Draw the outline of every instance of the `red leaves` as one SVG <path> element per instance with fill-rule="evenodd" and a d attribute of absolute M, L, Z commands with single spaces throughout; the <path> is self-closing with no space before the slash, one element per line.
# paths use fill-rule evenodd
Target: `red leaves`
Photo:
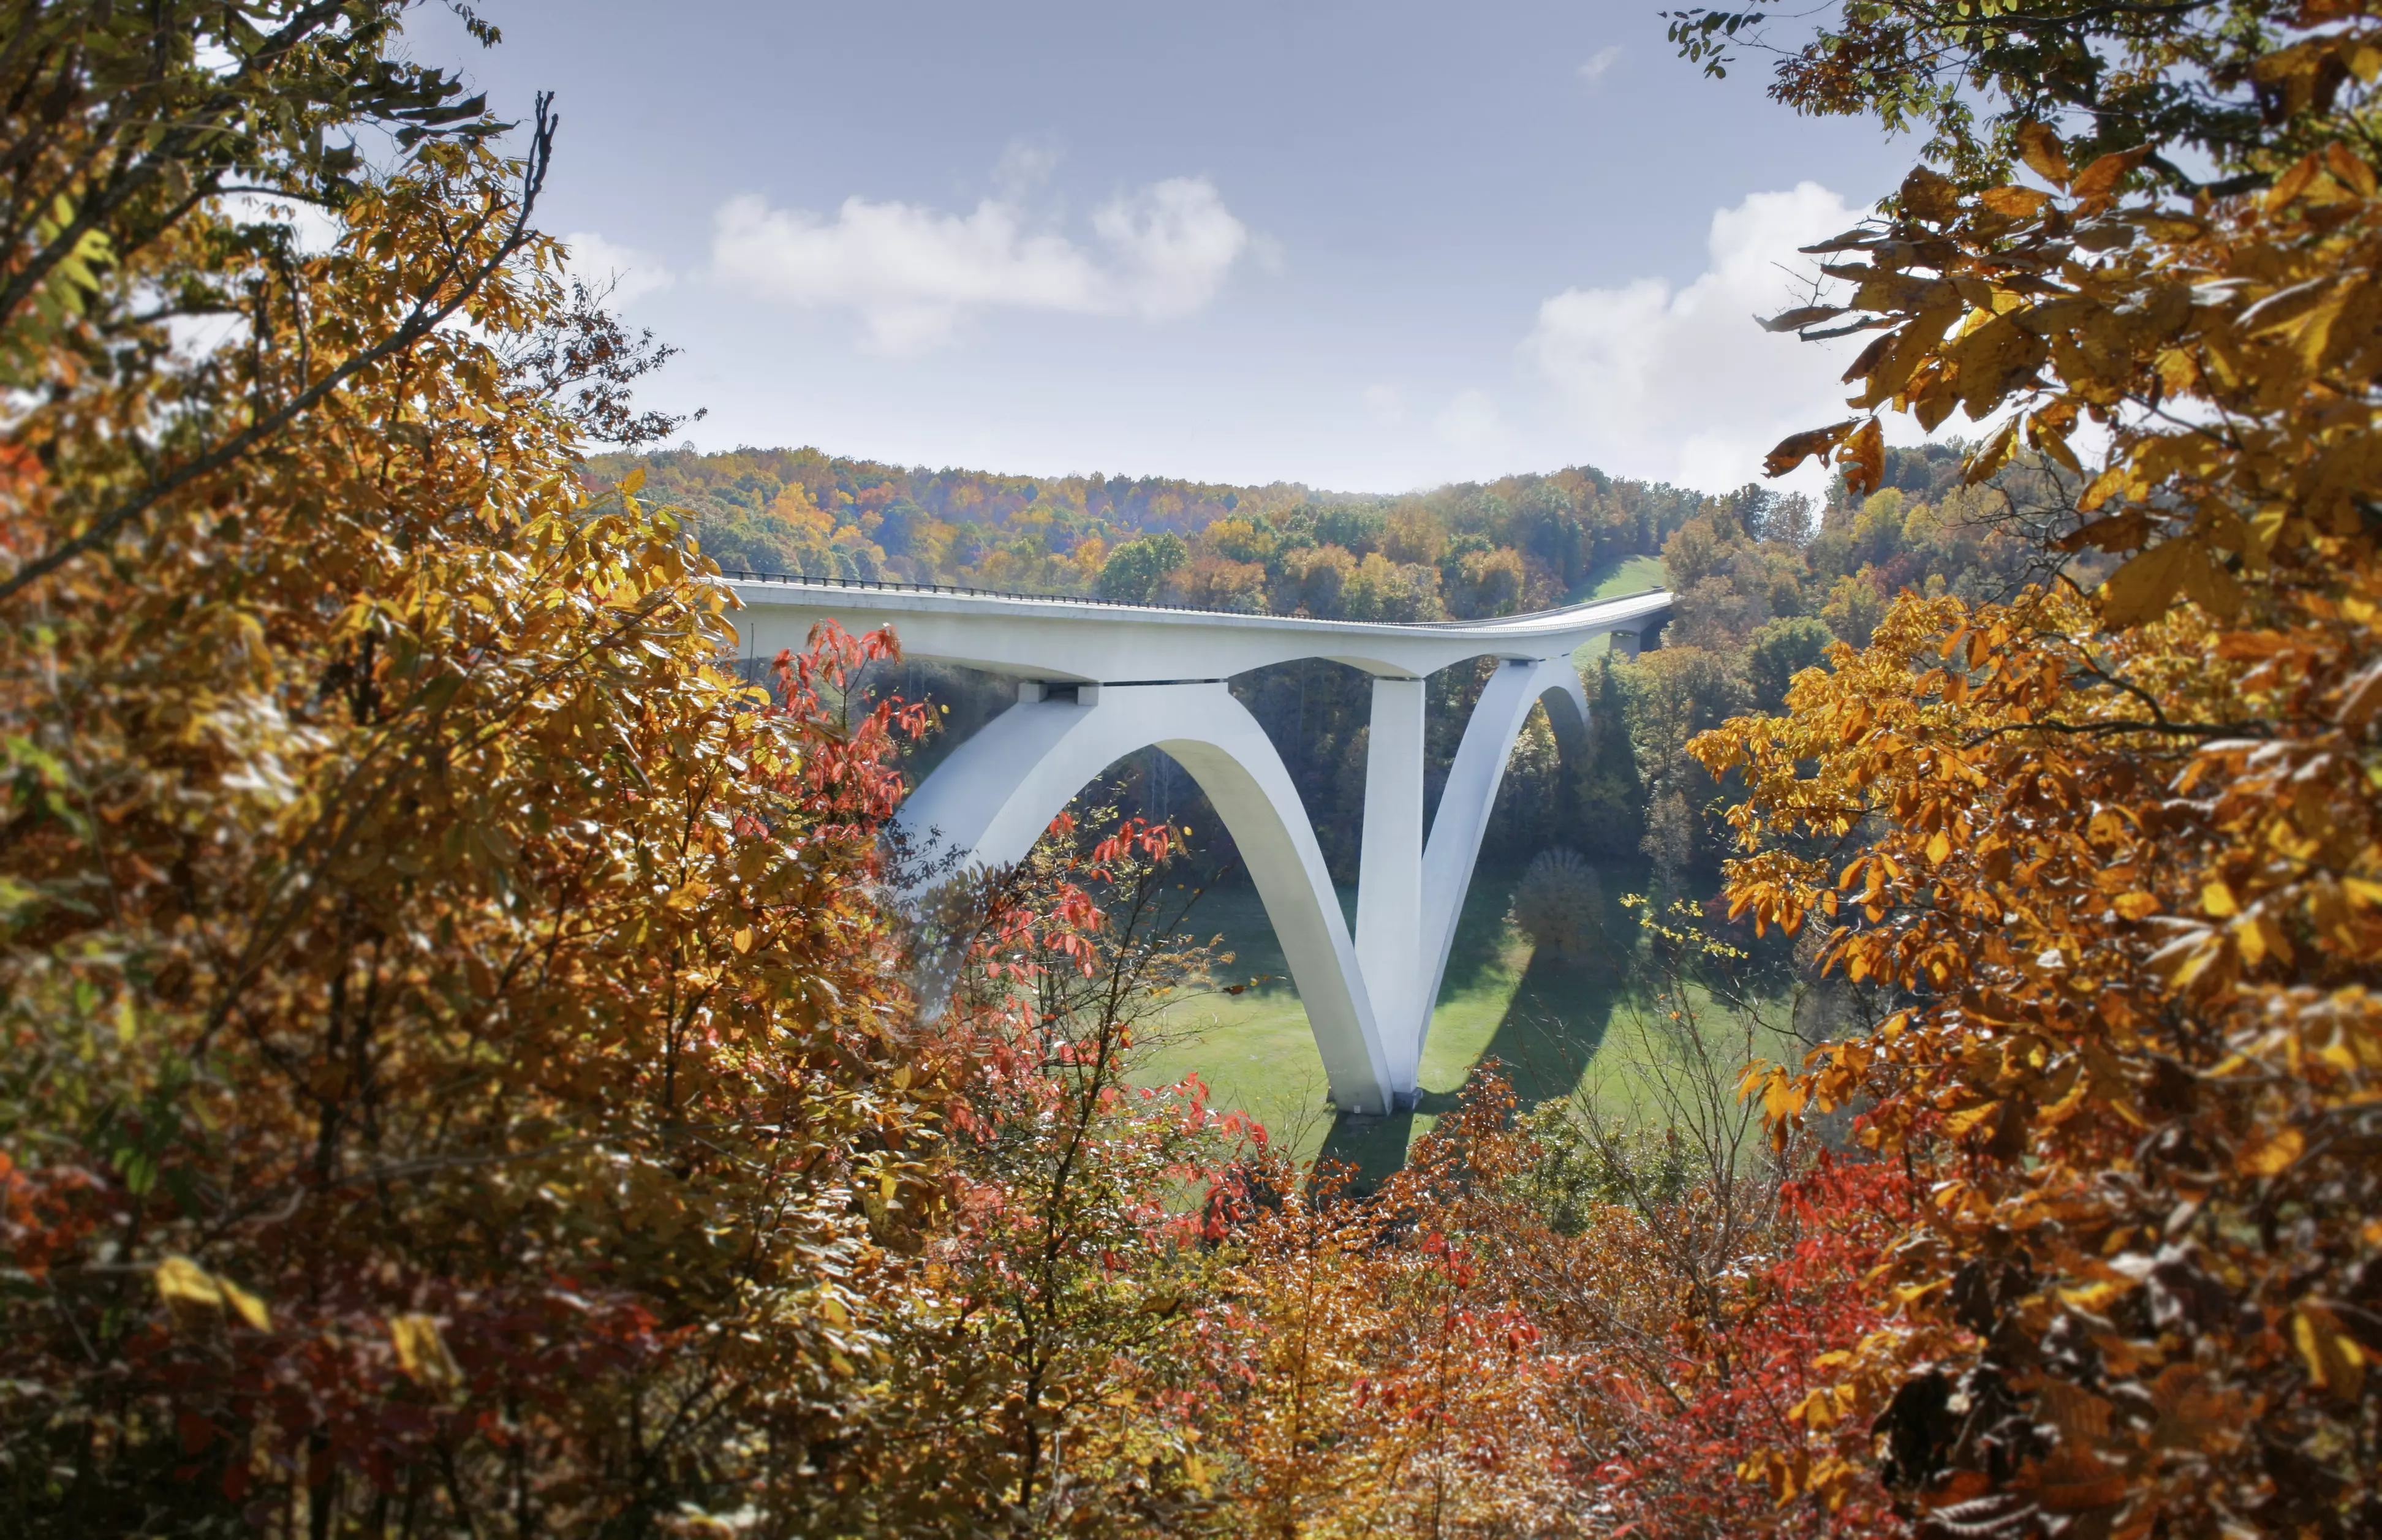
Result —
<path fill-rule="evenodd" d="M 860 843 L 873 839 L 896 811 L 907 788 L 894 759 L 900 743 L 922 739 L 932 722 L 927 705 L 890 695 L 853 720 L 850 707 L 869 665 L 900 660 L 899 643 L 890 630 L 878 629 L 855 639 L 830 618 L 813 628 L 810 649 L 800 654 L 781 650 L 771 666 L 779 689 L 767 715 L 790 729 L 800 756 L 797 776 L 774 776 L 779 789 L 800 790 L 803 808 L 821 821 L 807 831 L 812 837 Z"/>

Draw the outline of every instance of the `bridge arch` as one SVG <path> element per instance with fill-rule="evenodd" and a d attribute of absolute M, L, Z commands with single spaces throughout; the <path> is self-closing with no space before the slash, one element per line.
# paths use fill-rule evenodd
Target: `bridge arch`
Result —
<path fill-rule="evenodd" d="M 1565 762 L 1577 764 L 1584 754 L 1590 712 L 1578 670 L 1568 655 L 1541 660 L 1506 660 L 1492 674 L 1472 711 L 1436 810 L 1419 863 L 1425 903 L 1418 923 L 1420 976 L 1411 996 L 1418 1013 L 1402 1036 L 1411 1038 L 1416 1063 L 1405 1075 L 1412 1083 L 1486 829 L 1516 744 L 1534 706 L 1544 705 Z"/>
<path fill-rule="evenodd" d="M 1338 1105 L 1350 1110 L 1385 1112 L 1394 1098 L 1394 1057 L 1383 1037 L 1328 869 L 1289 773 L 1261 727 L 1222 681 L 1102 687 L 1090 705 L 1059 699 L 1018 703 L 958 747 L 906 800 L 898 821 L 919 851 L 960 851 L 972 862 L 997 867 L 1020 861 L 1065 806 L 1108 765 L 1153 745 L 1177 762 L 1197 783 L 1238 846 L 1285 955 Z"/>

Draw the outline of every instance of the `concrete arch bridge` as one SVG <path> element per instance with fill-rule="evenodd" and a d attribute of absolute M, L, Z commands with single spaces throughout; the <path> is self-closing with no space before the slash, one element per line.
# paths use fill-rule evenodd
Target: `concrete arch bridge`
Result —
<path fill-rule="evenodd" d="M 853 633 L 890 626 L 908 656 L 1013 677 L 1019 700 L 953 751 L 910 795 L 899 820 L 921 847 L 957 850 L 964 862 L 998 865 L 1022 859 L 1055 815 L 1110 764 L 1154 745 L 1196 779 L 1236 842 L 1278 936 L 1340 1108 L 1378 1114 L 1412 1106 L 1424 1041 L 1477 856 L 1510 752 L 1533 704 L 1544 701 L 1565 754 L 1584 742 L 1588 706 L 1571 654 L 1586 640 L 1610 632 L 1629 652 L 1668 614 L 1672 595 L 1662 591 L 1491 620 L 1407 624 L 1336 621 L 800 580 L 741 580 L 731 584 L 745 607 L 739 626 L 754 656 L 803 646 L 814 623 L 832 617 Z M 1308 818 L 1278 752 L 1226 681 L 1248 669 L 1319 657 L 1373 676 L 1355 935 L 1349 930 Z M 1475 705 L 1427 835 L 1424 825 L 1424 682 L 1430 673 L 1487 655 L 1502 660 Z"/>

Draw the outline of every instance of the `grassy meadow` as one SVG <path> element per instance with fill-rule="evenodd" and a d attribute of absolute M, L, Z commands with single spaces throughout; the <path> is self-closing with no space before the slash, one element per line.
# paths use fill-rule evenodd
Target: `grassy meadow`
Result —
<path fill-rule="evenodd" d="M 1614 965 L 1559 968 L 1541 962 L 1505 917 L 1518 871 L 1481 871 L 1471 885 L 1423 1054 L 1417 1109 L 1387 1117 L 1339 1116 L 1328 1105 L 1326 1081 L 1305 1013 L 1257 894 L 1244 886 L 1220 889 L 1202 898 L 1186 928 L 1202 938 L 1216 935 L 1234 960 L 1217 970 L 1215 992 L 1188 995 L 1171 1005 L 1160 1020 L 1140 1077 L 1148 1083 L 1170 1082 L 1196 1071 L 1210 1088 L 1217 1106 L 1249 1114 L 1302 1159 L 1322 1153 L 1352 1163 L 1369 1181 L 1401 1165 L 1408 1144 L 1447 1109 L 1476 1063 L 1495 1057 L 1528 1102 L 1566 1095 L 1581 1085 L 1610 1030 L 1627 1034 L 1635 1017 L 1621 996 L 1621 958 L 1635 940 L 1628 917 L 1613 902 L 1608 919 L 1615 931 Z M 1615 872 L 1608 889 L 1617 895 L 1631 884 Z M 1222 993 L 1229 984 L 1244 984 L 1241 995 Z"/>

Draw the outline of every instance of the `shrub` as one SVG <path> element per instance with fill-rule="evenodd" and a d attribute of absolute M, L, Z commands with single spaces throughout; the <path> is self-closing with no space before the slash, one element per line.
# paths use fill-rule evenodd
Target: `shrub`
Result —
<path fill-rule="evenodd" d="M 1531 861 L 1514 894 L 1509 919 L 1532 942 L 1541 959 L 1554 962 L 1583 961 L 1602 936 L 1602 887 L 1598 873 L 1578 852 L 1562 847 L 1544 850 Z"/>

